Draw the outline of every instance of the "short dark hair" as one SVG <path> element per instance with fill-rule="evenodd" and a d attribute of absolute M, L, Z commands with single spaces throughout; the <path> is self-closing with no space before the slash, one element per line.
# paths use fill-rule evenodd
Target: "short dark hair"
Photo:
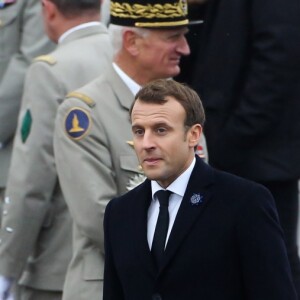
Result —
<path fill-rule="evenodd" d="M 100 12 L 101 5 L 100 0 L 49 0 L 56 5 L 58 9 L 63 15 L 68 17 L 77 16 L 87 13 L 92 12 L 92 13 L 97 12 L 101 13 Z"/>
<path fill-rule="evenodd" d="M 185 126 L 190 127 L 196 124 L 204 125 L 205 119 L 205 114 L 201 100 L 197 93 L 192 89 L 186 85 L 175 81 L 170 79 L 160 79 L 151 82 L 142 87 L 140 91 L 135 95 L 134 101 L 130 109 L 130 116 L 131 116 L 134 105 L 137 100 L 146 103 L 150 103 L 163 104 L 167 101 L 166 97 L 172 97 L 182 105 L 186 113 L 186 118 L 184 124 Z"/>

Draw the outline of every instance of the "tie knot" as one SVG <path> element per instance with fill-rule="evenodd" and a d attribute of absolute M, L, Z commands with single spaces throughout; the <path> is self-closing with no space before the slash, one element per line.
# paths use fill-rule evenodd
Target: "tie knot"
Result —
<path fill-rule="evenodd" d="M 160 204 L 160 206 L 167 206 L 168 208 L 169 202 L 169 197 L 171 193 L 170 191 L 166 190 L 160 190 L 156 192 L 156 195 Z"/>

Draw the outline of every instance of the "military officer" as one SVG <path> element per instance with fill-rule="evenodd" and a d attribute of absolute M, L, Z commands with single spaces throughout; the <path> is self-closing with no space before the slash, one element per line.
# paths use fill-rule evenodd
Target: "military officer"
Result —
<path fill-rule="evenodd" d="M 2 203 L 4 191 L 6 184 L 9 165 L 11 156 L 12 142 L 16 127 L 18 114 L 22 95 L 24 78 L 27 69 L 33 58 L 39 55 L 47 53 L 54 48 L 54 44 L 49 40 L 44 31 L 42 25 L 41 4 L 39 0 L 0 0 L 0 125 L 0 204 Z"/>
<path fill-rule="evenodd" d="M 40 300 L 53 299 L 61 299 L 64 280 L 67 266 L 71 258 L 71 229 L 72 221 L 62 194 L 55 168 L 53 149 L 53 135 L 54 123 L 57 107 L 67 93 L 93 79 L 111 64 L 111 48 L 107 28 L 99 22 L 100 0 L 43 0 L 43 14 L 46 30 L 49 37 L 58 44 L 58 48 L 49 55 L 38 57 L 30 67 L 26 77 L 24 91 L 10 169 L 7 186 L 0 237 L 2 241 L 0 245 L 0 274 L 9 282 L 9 278 L 15 280 L 21 275 L 19 283 L 21 300 L 26 299 Z"/>
<path fill-rule="evenodd" d="M 60 183 L 74 221 L 73 257 L 68 269 L 64 290 L 64 300 L 99 299 L 102 294 L 104 253 L 102 221 L 105 208 L 110 199 L 125 192 L 144 180 L 131 142 L 132 136 L 128 113 L 135 94 L 145 83 L 157 78 L 168 78 L 176 75 L 180 72 L 179 63 L 182 56 L 188 55 L 190 51 L 185 36 L 188 30 L 187 5 L 181 0 L 171 4 L 163 0 L 147 1 L 142 0 L 125 2 L 111 1 L 110 21 L 109 30 L 114 48 L 114 60 L 112 66 L 100 77 L 77 91 L 70 93 L 65 101 L 59 107 L 56 121 L 54 139 L 55 157 Z M 158 14 L 152 14 L 156 9 Z"/>

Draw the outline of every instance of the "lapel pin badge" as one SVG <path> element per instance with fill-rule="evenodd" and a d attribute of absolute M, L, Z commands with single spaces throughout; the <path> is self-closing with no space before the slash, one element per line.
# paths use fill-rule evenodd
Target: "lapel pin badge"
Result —
<path fill-rule="evenodd" d="M 190 199 L 191 206 L 192 205 L 198 205 L 202 203 L 203 201 L 203 196 L 202 196 L 199 194 L 193 194 L 193 195 Z"/>

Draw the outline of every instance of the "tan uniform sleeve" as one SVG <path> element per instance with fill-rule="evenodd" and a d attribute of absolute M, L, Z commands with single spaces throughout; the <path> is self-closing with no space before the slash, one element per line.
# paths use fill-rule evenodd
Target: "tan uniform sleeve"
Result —
<path fill-rule="evenodd" d="M 36 241 L 41 230 L 45 230 L 51 223 L 51 198 L 57 182 L 53 151 L 53 135 L 54 123 L 60 90 L 59 84 L 52 75 L 50 66 L 43 62 L 37 62 L 31 66 L 27 75 L 16 137 L 14 143 L 13 153 L 7 186 L 1 229 L 0 260 L 0 274 L 10 277 L 18 277 L 22 271 L 28 257 L 36 246 Z"/>
<path fill-rule="evenodd" d="M 63 193 L 67 203 L 75 225 L 83 236 L 93 245 L 104 251 L 103 243 L 103 218 L 105 208 L 109 200 L 116 196 L 117 190 L 115 178 L 107 134 L 101 124 L 94 115 L 96 110 L 84 101 L 77 98 L 71 98 L 65 100 L 59 107 L 55 125 L 54 144 L 55 157 L 58 174 Z M 78 110 L 83 110 L 86 116 L 90 119 L 89 128 L 84 132 L 80 138 L 75 139 L 70 137 L 69 128 L 66 128 L 66 118 L 73 111 Z M 78 126 L 81 126 L 82 122 L 79 117 Z"/>

